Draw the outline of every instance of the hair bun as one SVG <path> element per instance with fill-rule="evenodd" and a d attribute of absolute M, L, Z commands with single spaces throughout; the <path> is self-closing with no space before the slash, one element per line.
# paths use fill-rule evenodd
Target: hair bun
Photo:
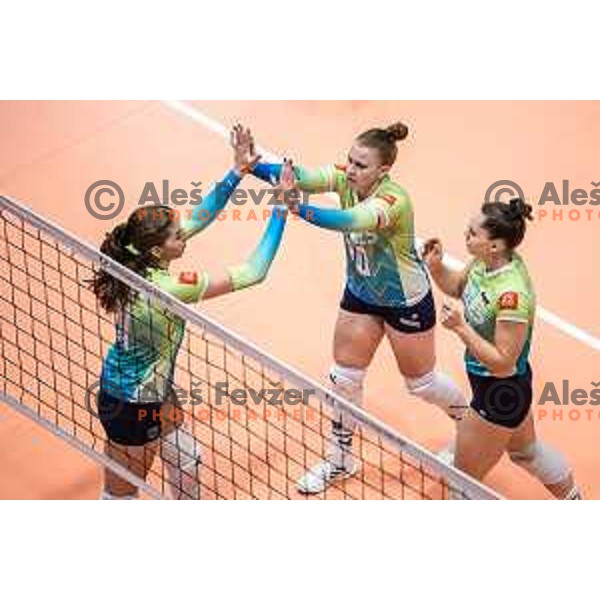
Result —
<path fill-rule="evenodd" d="M 394 142 L 402 141 L 408 136 L 409 130 L 407 126 L 401 122 L 396 122 L 385 129 L 386 132 L 392 140 Z"/>
<path fill-rule="evenodd" d="M 527 203 L 520 197 L 516 197 L 509 200 L 509 207 L 510 217 L 513 219 L 524 219 L 531 220 L 533 219 L 532 215 L 533 209 L 531 205 Z"/>

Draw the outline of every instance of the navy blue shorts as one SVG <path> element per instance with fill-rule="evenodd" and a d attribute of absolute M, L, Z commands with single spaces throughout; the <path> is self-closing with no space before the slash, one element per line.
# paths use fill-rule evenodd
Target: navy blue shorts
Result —
<path fill-rule="evenodd" d="M 98 414 L 103 427 L 109 440 L 122 445 L 131 446 L 142 446 L 159 438 L 162 432 L 162 402 L 153 402 L 137 403 L 125 401 L 112 396 L 101 390 L 98 395 Z"/>
<path fill-rule="evenodd" d="M 467 373 L 472 391 L 471 408 L 484 419 L 496 425 L 514 429 L 521 425 L 529 413 L 533 398 L 531 366 L 527 365 L 527 370 L 525 374 L 502 378 L 483 376 Z"/>
<path fill-rule="evenodd" d="M 434 327 L 436 323 L 436 315 L 434 299 L 431 291 L 416 305 L 409 307 L 390 307 L 373 305 L 365 302 L 358 298 L 346 286 L 340 306 L 344 310 L 352 313 L 373 315 L 382 318 L 384 322 L 394 329 L 405 334 L 426 332 Z"/>

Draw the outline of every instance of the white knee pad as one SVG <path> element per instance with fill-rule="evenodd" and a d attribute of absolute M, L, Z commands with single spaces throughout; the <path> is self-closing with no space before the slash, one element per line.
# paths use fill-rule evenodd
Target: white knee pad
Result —
<path fill-rule="evenodd" d="M 556 484 L 565 480 L 571 473 L 568 463 L 562 454 L 538 440 L 520 451 L 513 451 L 508 453 L 513 462 L 538 479 L 545 485 L 549 485 Z"/>
<path fill-rule="evenodd" d="M 443 373 L 433 371 L 425 375 L 417 378 L 406 378 L 405 383 L 410 393 L 442 409 L 453 419 L 461 419 L 467 408 L 467 401 L 460 389 L 452 379 Z"/>
<path fill-rule="evenodd" d="M 362 406 L 364 381 L 366 373 L 365 369 L 352 368 L 334 364 L 330 371 L 329 375 L 334 391 L 341 396 L 358 406 Z M 341 423 L 342 428 L 348 431 L 353 431 L 355 427 L 356 423 L 354 419 L 344 411 L 335 408 L 334 415 L 334 421 Z"/>
<path fill-rule="evenodd" d="M 165 435 L 161 440 L 161 457 L 167 472 L 168 480 L 173 496 L 179 499 L 198 499 L 200 487 L 199 482 L 199 466 L 201 462 L 200 446 L 186 425 L 183 426 Z"/>

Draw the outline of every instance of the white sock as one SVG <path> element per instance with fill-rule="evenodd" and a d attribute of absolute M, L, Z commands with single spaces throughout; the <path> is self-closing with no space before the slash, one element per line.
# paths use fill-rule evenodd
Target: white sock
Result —
<path fill-rule="evenodd" d="M 329 459 L 336 467 L 348 470 L 352 467 L 352 439 L 356 425 L 355 418 L 343 411 L 336 408 L 332 421 L 332 441 Z M 334 391 L 347 400 L 358 406 L 362 406 L 363 384 L 366 370 L 334 364 L 330 371 L 330 380 Z"/>
<path fill-rule="evenodd" d="M 167 479 L 173 499 L 200 499 L 200 465 L 201 461 L 200 446 L 189 427 L 185 425 L 164 436 L 161 441 L 161 455 L 167 474 Z"/>

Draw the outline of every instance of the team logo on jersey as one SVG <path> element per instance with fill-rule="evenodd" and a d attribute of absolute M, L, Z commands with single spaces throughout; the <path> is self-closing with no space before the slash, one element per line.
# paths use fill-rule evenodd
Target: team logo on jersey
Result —
<path fill-rule="evenodd" d="M 382 195 L 377 197 L 380 198 L 385 201 L 385 202 L 391 206 L 396 202 L 396 198 L 394 196 L 390 195 Z"/>
<path fill-rule="evenodd" d="M 518 299 L 519 297 L 517 292 L 504 292 L 500 297 L 498 303 L 500 309 L 512 310 L 516 310 L 518 307 Z"/>
<path fill-rule="evenodd" d="M 198 277 L 197 272 L 181 272 L 179 276 L 179 283 L 183 284 L 192 285 L 196 285 L 198 281 Z"/>

